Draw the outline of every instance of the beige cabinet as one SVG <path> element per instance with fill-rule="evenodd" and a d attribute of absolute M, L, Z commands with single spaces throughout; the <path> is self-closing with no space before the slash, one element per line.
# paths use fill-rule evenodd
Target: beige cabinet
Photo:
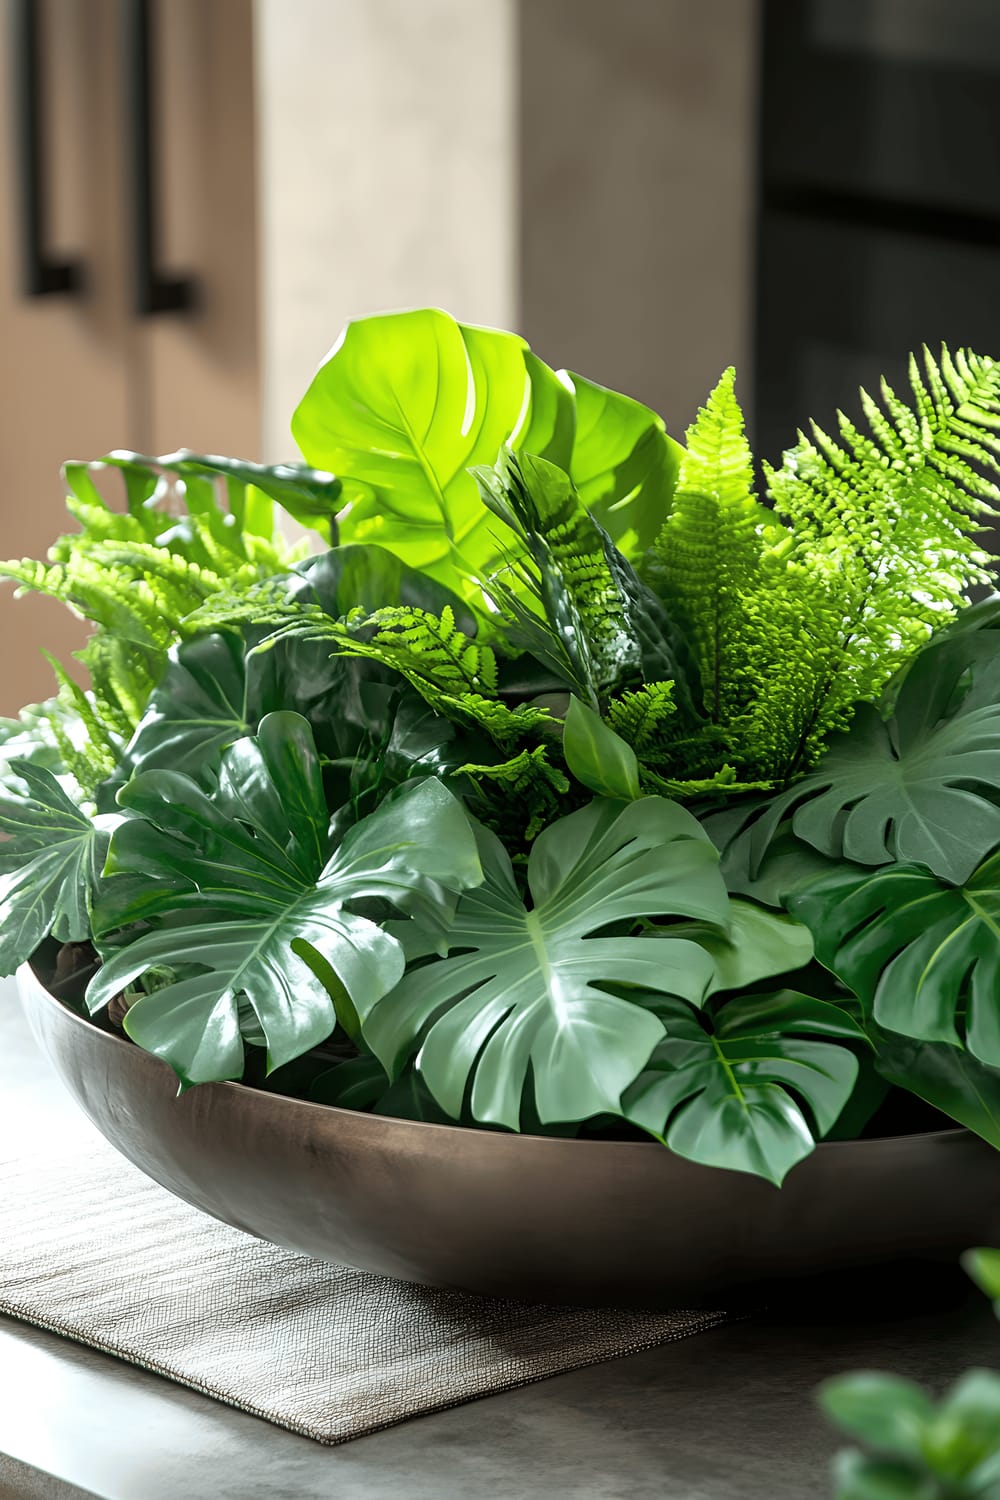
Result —
<path fill-rule="evenodd" d="M 198 296 L 192 309 L 140 317 L 136 310 L 134 32 L 143 17 L 121 0 L 34 0 L 40 157 L 34 167 L 43 210 L 39 249 L 51 258 L 79 264 L 80 290 L 26 296 L 24 119 L 20 108 L 31 58 L 25 54 L 23 0 L 1 0 L 0 79 L 4 107 L 0 112 L 0 556 L 40 556 L 64 526 L 60 465 L 66 458 L 94 458 L 117 446 L 157 453 L 184 446 L 257 457 L 259 446 L 252 0 L 153 0 L 147 6 L 152 155 L 150 181 L 157 222 L 153 250 L 159 271 L 192 277 Z M 10 585 L 0 584 L 0 715 L 48 695 L 53 682 L 41 645 L 65 658 L 85 634 L 60 605 L 34 596 L 14 602 Z"/>

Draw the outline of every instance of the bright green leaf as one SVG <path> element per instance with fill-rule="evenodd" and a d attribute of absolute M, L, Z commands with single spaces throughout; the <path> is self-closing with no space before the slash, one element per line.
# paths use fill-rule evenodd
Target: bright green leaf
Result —
<path fill-rule="evenodd" d="M 1000 1313 L 1000 1249 L 979 1249 L 969 1250 L 962 1258 L 963 1267 L 985 1293 L 998 1304 L 998 1313 Z"/>
<path fill-rule="evenodd" d="M 591 709 L 574 696 L 570 699 L 563 735 L 563 751 L 568 768 L 575 778 L 594 793 L 613 799 L 632 801 L 640 797 L 639 771 L 636 753 Z"/>

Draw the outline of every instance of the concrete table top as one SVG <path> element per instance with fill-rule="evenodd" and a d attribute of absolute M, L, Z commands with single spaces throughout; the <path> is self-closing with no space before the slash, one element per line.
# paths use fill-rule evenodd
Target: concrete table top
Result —
<path fill-rule="evenodd" d="M 903 1288 L 893 1307 L 866 1302 L 864 1282 L 834 1299 L 830 1291 L 694 1338 L 413 1421 L 340 1447 L 326 1448 L 64 1339 L 0 1318 L 0 1500 L 52 1500 L 95 1496 L 103 1500 L 329 1500 L 473 1500 L 480 1495 L 509 1500 L 825 1500 L 828 1462 L 839 1442 L 816 1410 L 812 1390 L 826 1376 L 856 1367 L 890 1369 L 940 1388 L 971 1364 L 1000 1367 L 1000 1330 L 986 1303 L 956 1278 L 930 1271 Z M 10 985 L 0 986 L 0 1129 L 44 1131 L 56 1150 L 60 1133 L 78 1128 L 79 1114 L 34 1046 Z"/>

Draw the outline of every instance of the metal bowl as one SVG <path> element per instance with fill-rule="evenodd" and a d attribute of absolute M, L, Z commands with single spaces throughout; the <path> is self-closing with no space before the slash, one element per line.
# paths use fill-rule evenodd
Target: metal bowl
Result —
<path fill-rule="evenodd" d="M 823 1145 L 793 1170 L 780 1190 L 752 1176 L 693 1165 L 658 1145 L 533 1137 L 404 1121 L 319 1105 L 226 1083 L 199 1086 L 180 1096 L 168 1065 L 70 1012 L 25 968 L 19 975 L 22 997 L 34 1033 L 84 1112 L 115 1147 L 155 1181 L 204 1212 L 258 1237 L 311 1256 L 417 1282 L 515 1298 L 592 1304 L 717 1305 L 720 1292 L 747 1283 L 915 1258 L 954 1255 L 971 1245 L 1000 1241 L 1000 1154 L 964 1129 Z"/>

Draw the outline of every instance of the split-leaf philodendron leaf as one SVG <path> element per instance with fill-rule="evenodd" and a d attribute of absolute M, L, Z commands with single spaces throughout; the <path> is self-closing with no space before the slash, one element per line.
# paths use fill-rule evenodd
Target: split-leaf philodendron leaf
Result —
<path fill-rule="evenodd" d="M 397 552 L 404 560 L 478 602 L 481 582 L 506 562 L 495 519 L 480 501 L 470 467 L 493 463 L 506 443 L 564 466 L 609 534 L 629 545 L 653 539 L 656 516 L 667 510 L 678 466 L 678 447 L 666 435 L 661 419 L 638 403 L 583 381 L 577 399 L 571 377 L 557 375 L 532 355 L 517 335 L 458 323 L 442 311 L 425 309 L 351 322 L 316 375 L 292 420 L 293 434 L 308 462 L 333 471 L 342 479 L 349 508 L 339 522 L 344 541 L 375 542 Z"/>
<path fill-rule="evenodd" d="M 529 1072 L 540 1121 L 571 1121 L 618 1110 L 622 1092 L 640 1072 L 664 1029 L 654 1015 L 604 988 L 616 982 L 700 1002 L 713 981 L 714 965 L 706 950 L 687 938 L 668 944 L 626 935 L 600 936 L 601 928 L 664 912 L 725 926 L 729 906 L 714 851 L 695 820 L 678 805 L 651 797 L 627 805 L 601 799 L 551 825 L 534 842 L 527 867 L 529 906 L 518 888 L 508 855 L 495 837 L 482 829 L 479 838 L 485 880 L 461 898 L 449 936 L 450 956 L 410 971 L 391 993 L 361 1015 L 365 1040 L 392 1075 L 418 1050 L 418 1068 L 440 1104 L 457 1119 L 469 1084 L 474 1119 L 518 1129 Z"/>
<path fill-rule="evenodd" d="M 108 874 L 146 875 L 149 889 L 116 905 L 113 886 L 97 922 L 106 931 L 169 911 L 174 921 L 113 949 L 87 992 L 92 1011 L 150 970 L 167 966 L 178 974 L 173 982 L 136 1001 L 127 1014 L 127 1031 L 141 1046 L 167 1059 L 184 1084 L 241 1076 L 244 1056 L 237 1001 L 244 995 L 267 1042 L 269 1067 L 278 1067 L 325 1039 L 335 1027 L 334 1004 L 323 976 L 330 971 L 358 1010 L 367 1009 L 403 976 L 403 949 L 381 925 L 348 909 L 358 899 L 380 898 L 404 913 L 419 912 L 432 931 L 446 922 L 456 893 L 481 878 L 471 825 L 457 800 L 437 780 L 416 781 L 351 829 L 332 851 L 319 764 L 310 728 L 298 715 L 275 712 L 264 719 L 255 739 L 243 739 L 224 752 L 216 796 L 210 796 L 186 776 L 165 770 L 140 773 L 119 796 L 135 817 L 123 824 L 108 856 Z"/>
<path fill-rule="evenodd" d="M 858 1074 L 857 1058 L 841 1041 L 864 1042 L 860 1028 L 837 1006 L 789 991 L 774 995 L 738 997 L 723 1008 L 713 1023 L 677 1000 L 654 1005 L 666 1031 L 642 1073 L 625 1094 L 622 1108 L 627 1118 L 665 1140 L 672 1150 L 692 1161 L 760 1175 L 779 1185 L 791 1168 L 813 1150 L 816 1136 L 830 1131 L 847 1102 Z"/>
<path fill-rule="evenodd" d="M 769 802 L 761 815 L 738 839 L 750 876 L 756 875 L 778 826 L 790 816 L 794 835 L 822 853 L 875 867 L 901 861 L 922 864 L 948 881 L 962 883 L 1000 840 L 1000 663 L 981 659 L 975 637 L 959 637 L 923 652 L 903 681 L 891 720 L 884 722 L 873 704 L 859 704 L 850 728 L 833 739 L 818 769 Z"/>
<path fill-rule="evenodd" d="M 844 867 L 810 884 L 789 899 L 791 908 L 814 933 L 818 958 L 856 992 L 881 1027 L 915 1039 L 967 1047 L 972 1056 L 988 1066 L 1000 1069 L 1000 855 L 993 855 L 960 886 L 947 885 L 919 867 L 900 865 L 872 872 Z"/>
<path fill-rule="evenodd" d="M 25 796 L 10 795 L 18 790 L 16 783 L 0 797 L 0 830 L 9 837 L 0 846 L 0 975 L 10 975 L 27 960 L 51 931 L 61 942 L 83 942 L 90 936 L 90 907 L 99 890 L 111 830 L 122 820 L 116 815 L 91 817 L 72 801 L 49 770 L 23 759 L 13 759 L 9 770 L 28 788 Z"/>

